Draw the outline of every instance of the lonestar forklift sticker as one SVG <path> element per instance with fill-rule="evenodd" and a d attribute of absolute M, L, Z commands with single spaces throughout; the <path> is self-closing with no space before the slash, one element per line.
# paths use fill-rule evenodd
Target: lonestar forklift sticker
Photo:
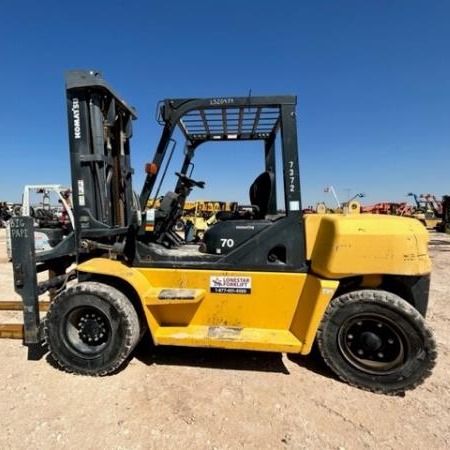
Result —
<path fill-rule="evenodd" d="M 251 294 L 251 277 L 233 277 L 219 276 L 215 276 L 210 278 L 210 291 L 213 293 L 221 293 L 244 294 Z"/>

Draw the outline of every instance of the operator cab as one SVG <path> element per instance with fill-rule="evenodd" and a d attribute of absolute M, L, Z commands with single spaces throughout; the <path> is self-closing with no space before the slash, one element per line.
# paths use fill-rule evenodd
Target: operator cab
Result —
<path fill-rule="evenodd" d="M 286 270 L 304 270 L 304 237 L 300 197 L 295 108 L 296 98 L 291 96 L 276 96 L 272 97 L 252 97 L 221 99 L 185 99 L 165 100 L 160 107 L 159 123 L 163 126 L 162 136 L 147 174 L 144 186 L 140 196 L 140 206 L 144 212 L 147 208 L 154 189 L 158 194 L 175 147 L 169 149 L 174 131 L 178 128 L 185 138 L 185 153 L 180 171 L 175 173 L 178 178 L 175 188 L 159 198 L 159 204 L 152 214 L 147 214 L 151 219 L 151 231 L 144 234 L 142 230 L 150 225 L 143 223 L 137 245 L 137 264 L 148 265 L 164 265 L 164 261 L 177 261 L 182 266 L 189 266 L 200 261 L 219 267 L 239 267 L 274 270 L 272 266 L 284 266 Z M 182 217 L 186 199 L 194 188 L 203 188 L 205 183 L 191 178 L 194 157 L 201 144 L 222 141 L 261 141 L 263 145 L 262 158 L 265 168 L 247 188 L 249 203 L 238 207 L 231 211 L 221 211 L 216 214 L 216 222 L 207 229 L 202 242 L 196 245 L 184 240 L 184 236 L 174 229 Z M 284 191 L 284 205 L 277 207 L 277 160 L 281 160 Z M 275 147 L 277 141 L 281 148 L 277 157 Z M 165 167 L 163 167 L 165 154 L 169 154 Z M 158 176 L 159 186 L 155 187 Z"/>

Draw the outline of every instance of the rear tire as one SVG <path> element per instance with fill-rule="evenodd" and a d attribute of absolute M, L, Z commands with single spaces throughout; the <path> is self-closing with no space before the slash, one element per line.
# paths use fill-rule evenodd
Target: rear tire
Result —
<path fill-rule="evenodd" d="M 140 334 L 140 328 L 138 316 L 133 306 L 124 294 L 111 286 L 95 282 L 81 282 L 67 289 L 58 296 L 51 304 L 46 318 L 44 330 L 51 356 L 66 371 L 84 375 L 101 376 L 114 372 L 123 364 L 138 342 Z"/>
<path fill-rule="evenodd" d="M 419 385 L 430 375 L 437 356 L 436 344 L 431 331 L 418 311 L 400 297 L 386 291 L 362 290 L 345 294 L 332 300 L 325 313 L 317 334 L 317 342 L 322 356 L 328 366 L 344 381 L 362 389 L 385 394 L 400 394 Z"/>

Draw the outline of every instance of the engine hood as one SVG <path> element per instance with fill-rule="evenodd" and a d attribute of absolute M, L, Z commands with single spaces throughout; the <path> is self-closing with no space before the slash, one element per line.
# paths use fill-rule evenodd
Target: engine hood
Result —
<path fill-rule="evenodd" d="M 308 214 L 304 216 L 306 239 L 306 255 L 311 264 L 311 268 L 314 273 L 327 278 L 341 278 L 353 275 L 383 274 L 404 275 L 423 275 L 431 272 L 431 263 L 428 253 L 428 244 L 429 236 L 425 227 L 417 219 L 373 214 Z"/>

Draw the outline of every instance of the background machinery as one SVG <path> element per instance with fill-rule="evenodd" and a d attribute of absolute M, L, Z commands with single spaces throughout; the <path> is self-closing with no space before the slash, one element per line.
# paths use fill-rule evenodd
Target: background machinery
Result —
<path fill-rule="evenodd" d="M 3 201 L 4 202 L 0 202 L 0 228 L 6 228 L 7 224 L 7 223 L 12 216 L 12 210 L 9 204 L 8 203 Z"/>
<path fill-rule="evenodd" d="M 418 195 L 413 193 L 409 193 L 406 195 L 413 197 L 415 202 L 412 209 L 409 213 L 403 213 L 404 216 L 410 216 L 416 218 L 428 228 L 433 229 L 441 222 L 442 212 L 442 204 L 437 199 L 435 195 L 431 194 L 422 194 Z"/>
<path fill-rule="evenodd" d="M 216 216 L 217 212 L 229 212 L 234 211 L 237 207 L 237 202 L 206 200 L 195 200 L 193 201 L 187 200 L 183 207 L 183 211 L 181 216 L 174 226 L 174 230 L 181 234 L 187 241 L 199 241 L 203 239 L 204 234 L 208 227 L 217 221 Z M 149 199 L 146 210 L 148 216 L 153 217 L 155 212 L 160 207 L 161 199 Z M 147 221 L 146 228 L 147 231 L 153 231 L 154 225 L 154 221 Z"/>
<path fill-rule="evenodd" d="M 292 96 L 226 97 L 199 99 L 166 99 L 160 105 L 160 119 L 163 129 L 152 160 L 146 167 L 146 178 L 137 204 L 132 190 L 130 148 L 135 112 L 110 87 L 97 72 L 79 71 L 69 72 L 66 78 L 74 220 L 74 230 L 48 253 L 36 255 L 29 235 L 33 220 L 22 217 L 11 218 L 15 288 L 24 302 L 24 343 L 31 347 L 46 339 L 51 356 L 67 371 L 88 375 L 106 375 L 121 368 L 147 329 L 154 344 L 272 351 L 308 354 L 316 342 L 325 361 L 342 380 L 364 389 L 393 394 L 415 387 L 429 375 L 436 359 L 435 341 L 425 319 L 431 266 L 427 251 L 428 234 L 421 223 L 404 218 L 355 214 L 302 214 L 297 139 L 296 97 Z M 199 146 L 226 141 L 241 145 L 243 141 L 260 142 L 262 170 L 244 190 L 248 192 L 250 206 L 217 213 L 217 222 L 206 230 L 202 244 L 188 243 L 173 230 L 182 213 L 191 190 L 204 188 L 205 182 L 193 179 L 195 157 L 208 157 L 208 145 L 197 155 Z M 167 173 L 167 152 L 177 130 L 185 140 L 184 160 L 175 175 L 174 189 L 165 193 L 153 215 L 145 212 L 157 179 Z M 51 288 L 58 291 L 41 326 L 39 319 L 39 295 Z M 54 269 L 48 281 L 36 283 L 37 270 Z M 147 220 L 153 221 L 151 233 L 147 231 Z"/>
<path fill-rule="evenodd" d="M 237 207 L 237 202 L 214 201 L 206 200 L 198 200 L 196 201 L 186 201 L 182 218 L 176 226 L 189 234 L 190 232 L 190 237 L 186 239 L 190 241 L 192 240 L 199 241 L 203 240 L 204 235 L 209 226 L 217 222 L 216 214 L 220 212 L 229 212 L 234 211 Z"/>
<path fill-rule="evenodd" d="M 450 195 L 444 195 L 442 198 L 442 203 L 441 201 L 442 209 L 442 216 L 441 221 L 437 226 L 438 231 L 444 232 L 450 234 Z"/>
<path fill-rule="evenodd" d="M 41 252 L 50 250 L 69 235 L 73 228 L 74 219 L 71 202 L 71 190 L 66 186 L 55 184 L 39 184 L 37 185 L 25 185 L 22 197 L 22 204 L 13 206 L 10 218 L 14 215 L 24 217 L 32 217 L 34 221 L 35 252 Z M 6 236 L 6 249 L 8 259 L 11 259 L 11 236 L 9 223 L 8 222 Z"/>

